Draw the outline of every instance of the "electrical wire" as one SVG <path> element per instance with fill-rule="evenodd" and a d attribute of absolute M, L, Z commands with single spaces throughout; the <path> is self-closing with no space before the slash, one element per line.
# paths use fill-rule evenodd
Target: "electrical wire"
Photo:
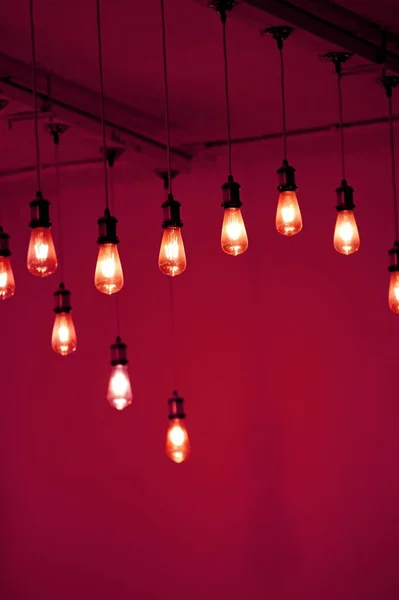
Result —
<path fill-rule="evenodd" d="M 167 59 L 166 29 L 165 20 L 164 0 L 160 0 L 161 9 L 162 31 L 163 68 L 165 99 L 165 116 L 166 126 L 167 148 L 167 160 L 168 182 L 168 187 L 169 193 L 172 193 L 171 161 L 170 125 L 169 102 L 169 89 L 168 82 Z"/>
<path fill-rule="evenodd" d="M 116 205 L 115 198 L 114 175 L 114 163 L 109 162 L 109 178 L 110 200 L 110 204 L 111 210 L 115 215 L 116 210 L 115 203 Z M 118 292 L 115 296 L 115 311 L 116 323 L 117 335 L 120 336 L 120 329 L 121 331 L 120 323 L 121 319 L 120 318 L 120 310 L 119 295 Z"/>
<path fill-rule="evenodd" d="M 107 163 L 106 140 L 105 112 L 104 99 L 103 63 L 102 54 L 102 38 L 101 23 L 100 0 L 96 0 L 97 14 L 97 24 L 98 46 L 98 57 L 100 80 L 101 113 L 102 135 L 103 146 L 102 150 L 103 156 L 104 181 L 105 191 L 105 201 L 106 209 L 109 210 L 108 176 Z"/>
<path fill-rule="evenodd" d="M 34 20 L 33 0 L 30 0 L 30 20 L 31 42 L 32 64 L 32 82 L 33 94 L 34 116 L 34 131 L 36 151 L 36 165 L 37 187 L 38 191 L 41 191 L 40 151 L 38 124 L 37 93 L 37 84 L 36 61 L 35 33 Z"/>
<path fill-rule="evenodd" d="M 337 72 L 338 104 L 339 104 L 339 121 L 340 131 L 341 151 L 342 179 L 346 180 L 345 155 L 344 127 L 343 122 L 343 111 L 342 88 L 342 74 L 339 69 Z"/>
<path fill-rule="evenodd" d="M 175 304 L 174 291 L 173 284 L 174 286 L 173 278 L 169 276 L 169 290 L 170 312 L 170 326 L 171 338 L 169 346 L 171 349 L 171 357 L 172 355 L 171 366 L 172 389 L 178 390 L 177 381 L 177 356 L 176 333 Z"/>
<path fill-rule="evenodd" d="M 59 146 L 58 142 L 54 137 L 54 148 L 56 168 L 56 175 L 57 197 L 58 223 L 59 249 L 59 259 L 60 265 L 61 281 L 64 282 L 64 256 L 63 243 L 62 220 L 61 195 L 60 173 L 59 160 Z"/>
<path fill-rule="evenodd" d="M 228 65 L 227 44 L 226 28 L 226 24 L 227 18 L 225 13 L 222 13 L 221 16 L 223 35 L 223 45 L 224 67 L 225 96 L 226 104 L 227 137 L 228 145 L 228 157 L 229 175 L 232 175 L 232 156 L 231 133 L 230 103 L 229 94 Z"/>
<path fill-rule="evenodd" d="M 282 112 L 283 141 L 284 153 L 284 159 L 287 160 L 287 139 L 286 116 L 286 111 L 285 88 L 285 71 L 284 64 L 283 47 L 282 43 L 277 47 L 279 48 L 280 58 L 281 85 Z"/>
<path fill-rule="evenodd" d="M 395 235 L 395 240 L 398 241 L 399 235 L 398 212 L 397 188 L 396 177 L 396 166 L 395 151 L 394 128 L 393 120 L 392 97 L 392 89 L 388 95 L 389 118 L 390 132 L 390 139 L 391 161 L 391 174 L 392 180 L 393 202 L 394 213 Z"/>

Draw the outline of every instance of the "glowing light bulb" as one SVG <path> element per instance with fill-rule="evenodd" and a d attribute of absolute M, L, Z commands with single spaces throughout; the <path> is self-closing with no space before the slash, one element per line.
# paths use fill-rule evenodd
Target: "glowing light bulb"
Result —
<path fill-rule="evenodd" d="M 12 269 L 10 258 L 7 256 L 0 256 L 0 299 L 4 300 L 9 298 L 13 296 L 15 292 L 15 282 Z"/>
<path fill-rule="evenodd" d="M 110 377 L 108 388 L 107 400 L 111 405 L 119 411 L 122 410 L 131 404 L 133 398 L 127 365 L 118 364 L 113 366 Z"/>
<path fill-rule="evenodd" d="M 124 282 L 123 272 L 117 245 L 112 243 L 105 243 L 100 245 L 98 255 L 95 273 L 95 286 L 102 293 L 110 295 L 120 291 L 122 289 Z"/>
<path fill-rule="evenodd" d="M 248 239 L 244 222 L 240 208 L 230 207 L 224 209 L 224 214 L 221 237 L 221 246 L 223 251 L 229 255 L 236 256 L 245 252 L 248 247 Z"/>
<path fill-rule="evenodd" d="M 188 456 L 190 452 L 190 446 L 188 434 L 183 419 L 175 418 L 170 421 L 167 433 L 165 450 L 168 457 L 169 458 L 176 463 L 182 463 Z"/>
<path fill-rule="evenodd" d="M 56 314 L 52 334 L 52 349 L 57 353 L 63 356 L 71 354 L 77 349 L 77 337 L 71 313 L 60 313 Z"/>
<path fill-rule="evenodd" d="M 399 271 L 397 270 L 390 273 L 389 289 L 388 300 L 390 309 L 396 314 L 399 314 Z"/>
<path fill-rule="evenodd" d="M 300 208 L 295 191 L 281 191 L 279 197 L 276 215 L 276 229 L 280 234 L 288 236 L 293 236 L 301 231 L 303 226 Z"/>
<path fill-rule="evenodd" d="M 31 230 L 31 232 L 27 258 L 27 267 L 30 273 L 39 277 L 46 277 L 53 274 L 56 271 L 58 263 L 54 244 L 52 236 L 51 229 L 46 227 L 38 227 Z"/>
<path fill-rule="evenodd" d="M 359 250 L 360 246 L 360 239 L 355 217 L 353 210 L 338 210 L 334 234 L 334 246 L 337 252 L 346 255 L 352 254 Z"/>
<path fill-rule="evenodd" d="M 172 277 L 179 275 L 186 269 L 186 258 L 183 240 L 180 227 L 176 226 L 172 226 L 164 228 L 160 249 L 158 265 L 162 273 Z"/>

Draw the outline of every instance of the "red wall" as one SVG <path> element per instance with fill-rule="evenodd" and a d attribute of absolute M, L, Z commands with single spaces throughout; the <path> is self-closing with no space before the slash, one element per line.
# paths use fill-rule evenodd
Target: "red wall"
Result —
<path fill-rule="evenodd" d="M 163 189 L 155 178 L 132 181 L 125 166 L 116 173 L 117 212 L 126 285 L 121 295 L 122 336 L 128 344 L 134 404 L 120 414 L 110 408 L 105 399 L 109 368 L 109 345 L 115 340 L 115 300 L 98 294 L 93 283 L 96 248 L 96 221 L 103 209 L 102 171 L 63 174 L 67 286 L 71 289 L 79 350 L 71 357 L 63 358 L 51 352 L 52 297 L 60 278 L 38 280 L 28 274 L 24 265 L 28 239 L 28 203 L 35 191 L 33 180 L 3 185 L 5 227 L 12 235 L 13 263 L 18 288 L 14 298 L 1 304 L 1 398 L 0 445 L 1 467 L 1 597 L 7 600 L 29 598 L 37 600 L 218 599 L 395 600 L 398 596 L 399 411 L 397 393 L 399 319 L 387 309 L 387 251 L 394 241 L 386 130 L 368 130 L 350 135 L 347 179 L 354 188 L 362 250 L 351 258 L 336 254 L 332 245 L 336 185 L 340 185 L 338 139 L 334 134 L 291 142 L 291 162 L 296 166 L 304 228 L 299 236 L 287 240 L 273 230 L 277 198 L 275 170 L 281 165 L 281 144 L 244 148 L 236 153 L 234 175 L 240 183 L 250 245 L 247 254 L 234 259 L 220 252 L 219 241 L 222 215 L 220 187 L 227 177 L 224 158 L 203 163 L 175 181 L 175 196 L 181 201 L 188 266 L 185 274 L 175 280 L 177 319 L 179 391 L 185 399 L 192 454 L 183 466 L 169 462 L 164 453 L 167 401 L 171 391 L 171 341 L 168 310 L 168 280 L 157 271 Z M 45 195 L 54 196 L 54 177 L 46 175 Z"/>

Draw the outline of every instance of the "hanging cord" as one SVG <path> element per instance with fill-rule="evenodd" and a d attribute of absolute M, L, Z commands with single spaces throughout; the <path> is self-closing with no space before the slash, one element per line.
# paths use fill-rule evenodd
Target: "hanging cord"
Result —
<path fill-rule="evenodd" d="M 392 88 L 386 88 L 388 97 L 389 117 L 390 138 L 391 160 L 391 173 L 392 179 L 393 201 L 394 214 L 395 232 L 395 239 L 397 242 L 399 237 L 398 214 L 397 189 L 396 176 L 395 144 L 394 135 L 393 113 L 392 104 Z"/>
<path fill-rule="evenodd" d="M 169 193 L 172 193 L 171 161 L 170 138 L 170 127 L 169 104 L 169 88 L 168 83 L 167 60 L 166 28 L 165 23 L 165 19 L 164 0 L 160 0 L 161 7 L 162 29 L 163 64 L 165 100 L 165 115 L 166 125 L 167 147 L 167 160 L 168 182 L 168 187 Z"/>
<path fill-rule="evenodd" d="M 107 157 L 107 162 L 109 166 L 109 175 L 110 203 L 111 211 L 115 214 L 116 207 L 115 206 L 115 199 L 114 176 L 114 160 L 112 160 L 110 154 L 106 153 Z M 118 292 L 115 296 L 115 311 L 116 323 L 117 335 L 120 336 L 120 311 L 119 296 Z"/>
<path fill-rule="evenodd" d="M 101 108 L 102 137 L 103 147 L 103 163 L 104 175 L 105 197 L 105 201 L 106 209 L 109 210 L 108 178 L 106 147 L 106 135 L 105 118 L 104 95 L 103 69 L 102 52 L 102 40 L 101 23 L 100 0 L 96 0 L 97 12 L 97 23 L 98 45 L 98 58 L 99 62 L 100 84 Z"/>
<path fill-rule="evenodd" d="M 286 111 L 285 88 L 285 70 L 284 66 L 283 45 L 283 40 L 278 40 L 278 46 L 280 57 L 281 84 L 282 113 L 283 140 L 284 154 L 284 160 L 287 160 L 287 142 L 286 119 Z"/>
<path fill-rule="evenodd" d="M 340 137 L 341 143 L 342 179 L 346 180 L 345 155 L 345 142 L 344 137 L 343 114 L 342 86 L 342 78 L 341 65 L 336 62 L 337 84 L 338 92 L 339 114 Z"/>
<path fill-rule="evenodd" d="M 176 334 L 175 305 L 174 291 L 173 284 L 174 284 L 173 279 L 169 277 L 169 289 L 170 311 L 171 338 L 171 343 L 170 345 L 172 349 L 171 354 L 171 371 L 172 385 L 173 389 L 178 390 L 177 381 L 177 357 Z"/>
<path fill-rule="evenodd" d="M 226 107 L 227 134 L 228 148 L 228 159 L 229 175 L 232 175 L 232 159 L 231 136 L 231 130 L 230 107 L 229 91 L 228 68 L 227 43 L 226 29 L 227 15 L 226 11 L 221 11 L 220 14 L 222 24 L 223 36 L 223 44 L 224 66 L 225 93 Z"/>
<path fill-rule="evenodd" d="M 64 257 L 63 244 L 62 221 L 61 194 L 60 172 L 59 161 L 59 137 L 53 135 L 54 144 L 54 148 L 56 168 L 56 176 L 57 198 L 58 219 L 59 245 L 59 253 L 60 265 L 61 281 L 64 282 Z"/>
<path fill-rule="evenodd" d="M 32 63 L 33 100 L 34 108 L 34 131 L 36 151 L 36 165 L 37 187 L 39 192 L 41 189 L 40 154 L 39 136 L 38 125 L 37 93 L 36 56 L 35 35 L 33 5 L 33 0 L 30 0 L 30 19 L 31 41 Z"/>

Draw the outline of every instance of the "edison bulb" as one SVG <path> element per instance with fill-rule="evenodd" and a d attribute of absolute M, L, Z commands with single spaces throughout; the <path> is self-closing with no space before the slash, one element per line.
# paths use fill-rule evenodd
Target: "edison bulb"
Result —
<path fill-rule="evenodd" d="M 77 349 L 77 337 L 71 313 L 65 313 L 61 312 L 56 314 L 52 334 L 52 348 L 55 352 L 64 356 L 71 354 Z"/>
<path fill-rule="evenodd" d="M 172 277 L 179 275 L 186 269 L 186 258 L 181 228 L 172 226 L 164 229 L 161 243 L 158 263 L 159 265 L 159 269 L 165 274 Z"/>
<path fill-rule="evenodd" d="M 0 256 L 0 299 L 4 300 L 9 298 L 13 296 L 15 292 L 15 282 L 12 269 L 10 257 Z"/>
<path fill-rule="evenodd" d="M 359 250 L 360 246 L 360 239 L 355 217 L 353 210 L 342 210 L 337 212 L 337 216 L 334 234 L 334 247 L 340 254 L 348 255 L 352 254 Z"/>
<path fill-rule="evenodd" d="M 169 458 L 176 463 L 182 463 L 188 456 L 190 452 L 190 445 L 187 430 L 183 421 L 179 418 L 175 418 L 170 421 L 166 439 L 166 453 Z"/>
<path fill-rule="evenodd" d="M 221 246 L 223 251 L 229 255 L 236 256 L 245 252 L 248 247 L 248 239 L 244 222 L 240 208 L 224 208 L 224 214 L 221 237 Z"/>
<path fill-rule="evenodd" d="M 286 236 L 292 236 L 300 232 L 303 226 L 300 208 L 295 191 L 281 191 L 279 197 L 276 215 L 276 228 L 279 233 Z"/>
<path fill-rule="evenodd" d="M 27 258 L 27 267 L 30 273 L 39 277 L 45 277 L 51 275 L 56 271 L 58 263 L 54 244 L 50 228 L 42 227 L 33 228 L 31 232 Z"/>
<path fill-rule="evenodd" d="M 95 286 L 102 293 L 110 295 L 120 291 L 122 289 L 124 282 L 123 272 L 121 262 L 119 256 L 117 244 L 108 243 L 100 244 L 95 273 Z"/>
<path fill-rule="evenodd" d="M 389 294 L 388 299 L 390 308 L 394 313 L 399 314 L 399 271 L 393 271 L 390 275 L 389 290 Z"/>
<path fill-rule="evenodd" d="M 122 410 L 131 404 L 133 398 L 127 365 L 118 364 L 112 367 L 108 389 L 107 399 L 110 404 L 119 411 Z"/>

